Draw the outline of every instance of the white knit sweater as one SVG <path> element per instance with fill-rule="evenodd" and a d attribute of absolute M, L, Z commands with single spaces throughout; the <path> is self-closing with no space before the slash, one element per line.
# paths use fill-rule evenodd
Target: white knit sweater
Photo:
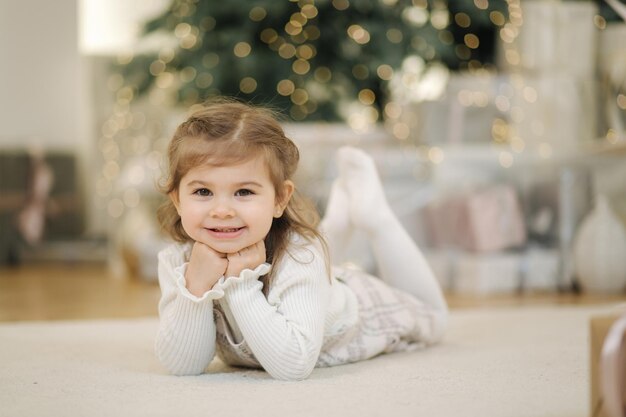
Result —
<path fill-rule="evenodd" d="M 294 238 L 288 254 L 280 263 L 267 297 L 263 293 L 259 278 L 269 272 L 270 264 L 263 264 L 252 270 L 243 270 L 239 277 L 221 278 L 211 290 L 197 298 L 187 290 L 184 275 L 191 248 L 191 244 L 174 244 L 159 253 L 159 279 L 162 295 L 159 305 L 160 324 L 156 342 L 156 352 L 159 359 L 170 372 L 177 375 L 202 374 L 217 352 L 225 362 L 233 365 L 260 366 L 276 379 L 295 380 L 307 378 L 315 366 L 326 366 L 366 359 L 383 352 L 408 349 L 421 343 L 432 343 L 440 337 L 442 330 L 437 314 L 410 297 L 387 287 L 378 280 L 359 277 L 351 281 L 367 283 L 374 289 L 363 289 L 361 293 L 376 292 L 377 301 L 382 293 L 386 304 L 370 304 L 335 275 L 329 279 L 322 251 L 315 245 L 308 243 L 301 238 Z M 385 328 L 390 323 L 389 316 L 379 321 L 378 331 L 372 332 L 374 320 L 364 321 L 364 316 L 372 317 L 384 309 L 389 315 L 389 305 L 394 310 L 393 331 Z"/>

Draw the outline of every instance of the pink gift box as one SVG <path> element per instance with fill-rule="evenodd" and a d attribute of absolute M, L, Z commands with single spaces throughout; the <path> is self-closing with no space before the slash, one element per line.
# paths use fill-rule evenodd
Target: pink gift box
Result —
<path fill-rule="evenodd" d="M 509 186 L 495 186 L 446 199 L 428 207 L 426 211 L 426 221 L 432 242 L 435 247 L 458 247 L 466 250 L 478 252 L 492 252 L 520 246 L 526 243 L 526 231 L 522 213 L 517 195 L 514 189 Z"/>

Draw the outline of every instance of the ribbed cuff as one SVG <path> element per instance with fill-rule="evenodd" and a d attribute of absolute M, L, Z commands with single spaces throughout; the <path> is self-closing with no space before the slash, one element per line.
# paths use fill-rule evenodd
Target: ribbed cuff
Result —
<path fill-rule="evenodd" d="M 265 263 L 258 266 L 253 270 L 247 269 L 243 270 L 238 277 L 220 277 L 218 281 L 214 284 L 213 288 L 206 292 L 200 297 L 194 295 L 187 290 L 185 276 L 188 263 L 176 267 L 174 271 L 176 275 L 175 282 L 181 293 L 185 297 L 197 303 L 215 300 L 223 298 L 226 289 L 234 285 L 238 286 L 244 283 L 256 282 L 260 276 L 267 274 L 271 268 L 271 264 Z"/>

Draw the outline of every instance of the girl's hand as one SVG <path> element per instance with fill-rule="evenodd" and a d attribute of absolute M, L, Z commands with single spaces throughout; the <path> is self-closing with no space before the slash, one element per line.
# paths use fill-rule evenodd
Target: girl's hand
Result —
<path fill-rule="evenodd" d="M 227 254 L 228 264 L 225 275 L 226 277 L 237 276 L 245 269 L 254 269 L 266 261 L 266 252 L 263 239 L 255 244 L 243 249 L 236 253 Z"/>
<path fill-rule="evenodd" d="M 205 292 L 210 290 L 214 285 L 225 273 L 229 263 L 226 254 L 220 253 L 200 242 L 195 242 L 192 249 L 190 258 L 185 275 L 186 285 L 189 292 L 198 297 L 202 296 Z"/>

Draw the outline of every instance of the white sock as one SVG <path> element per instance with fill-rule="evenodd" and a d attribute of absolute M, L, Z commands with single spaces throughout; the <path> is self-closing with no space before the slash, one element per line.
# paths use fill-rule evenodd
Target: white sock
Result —
<path fill-rule="evenodd" d="M 422 253 L 388 205 L 373 159 L 364 152 L 355 148 L 343 147 L 338 152 L 338 159 L 341 182 L 347 191 L 350 219 L 355 227 L 364 230 L 368 235 L 381 278 L 392 286 L 412 294 L 426 304 L 443 310 L 447 308 L 441 289 Z"/>
<path fill-rule="evenodd" d="M 326 238 L 332 262 L 338 264 L 344 261 L 345 251 L 351 239 L 353 229 L 350 221 L 349 204 L 349 198 L 343 184 L 340 180 L 335 180 L 332 184 L 324 216 L 320 224 L 320 229 Z"/>
<path fill-rule="evenodd" d="M 348 203 L 350 214 L 350 219 L 353 225 L 369 233 L 379 232 L 381 223 L 394 216 L 387 202 L 382 184 L 379 177 L 375 164 L 372 158 L 362 150 L 350 147 L 341 147 L 337 153 L 337 159 L 341 182 L 344 186 L 349 199 Z"/>

